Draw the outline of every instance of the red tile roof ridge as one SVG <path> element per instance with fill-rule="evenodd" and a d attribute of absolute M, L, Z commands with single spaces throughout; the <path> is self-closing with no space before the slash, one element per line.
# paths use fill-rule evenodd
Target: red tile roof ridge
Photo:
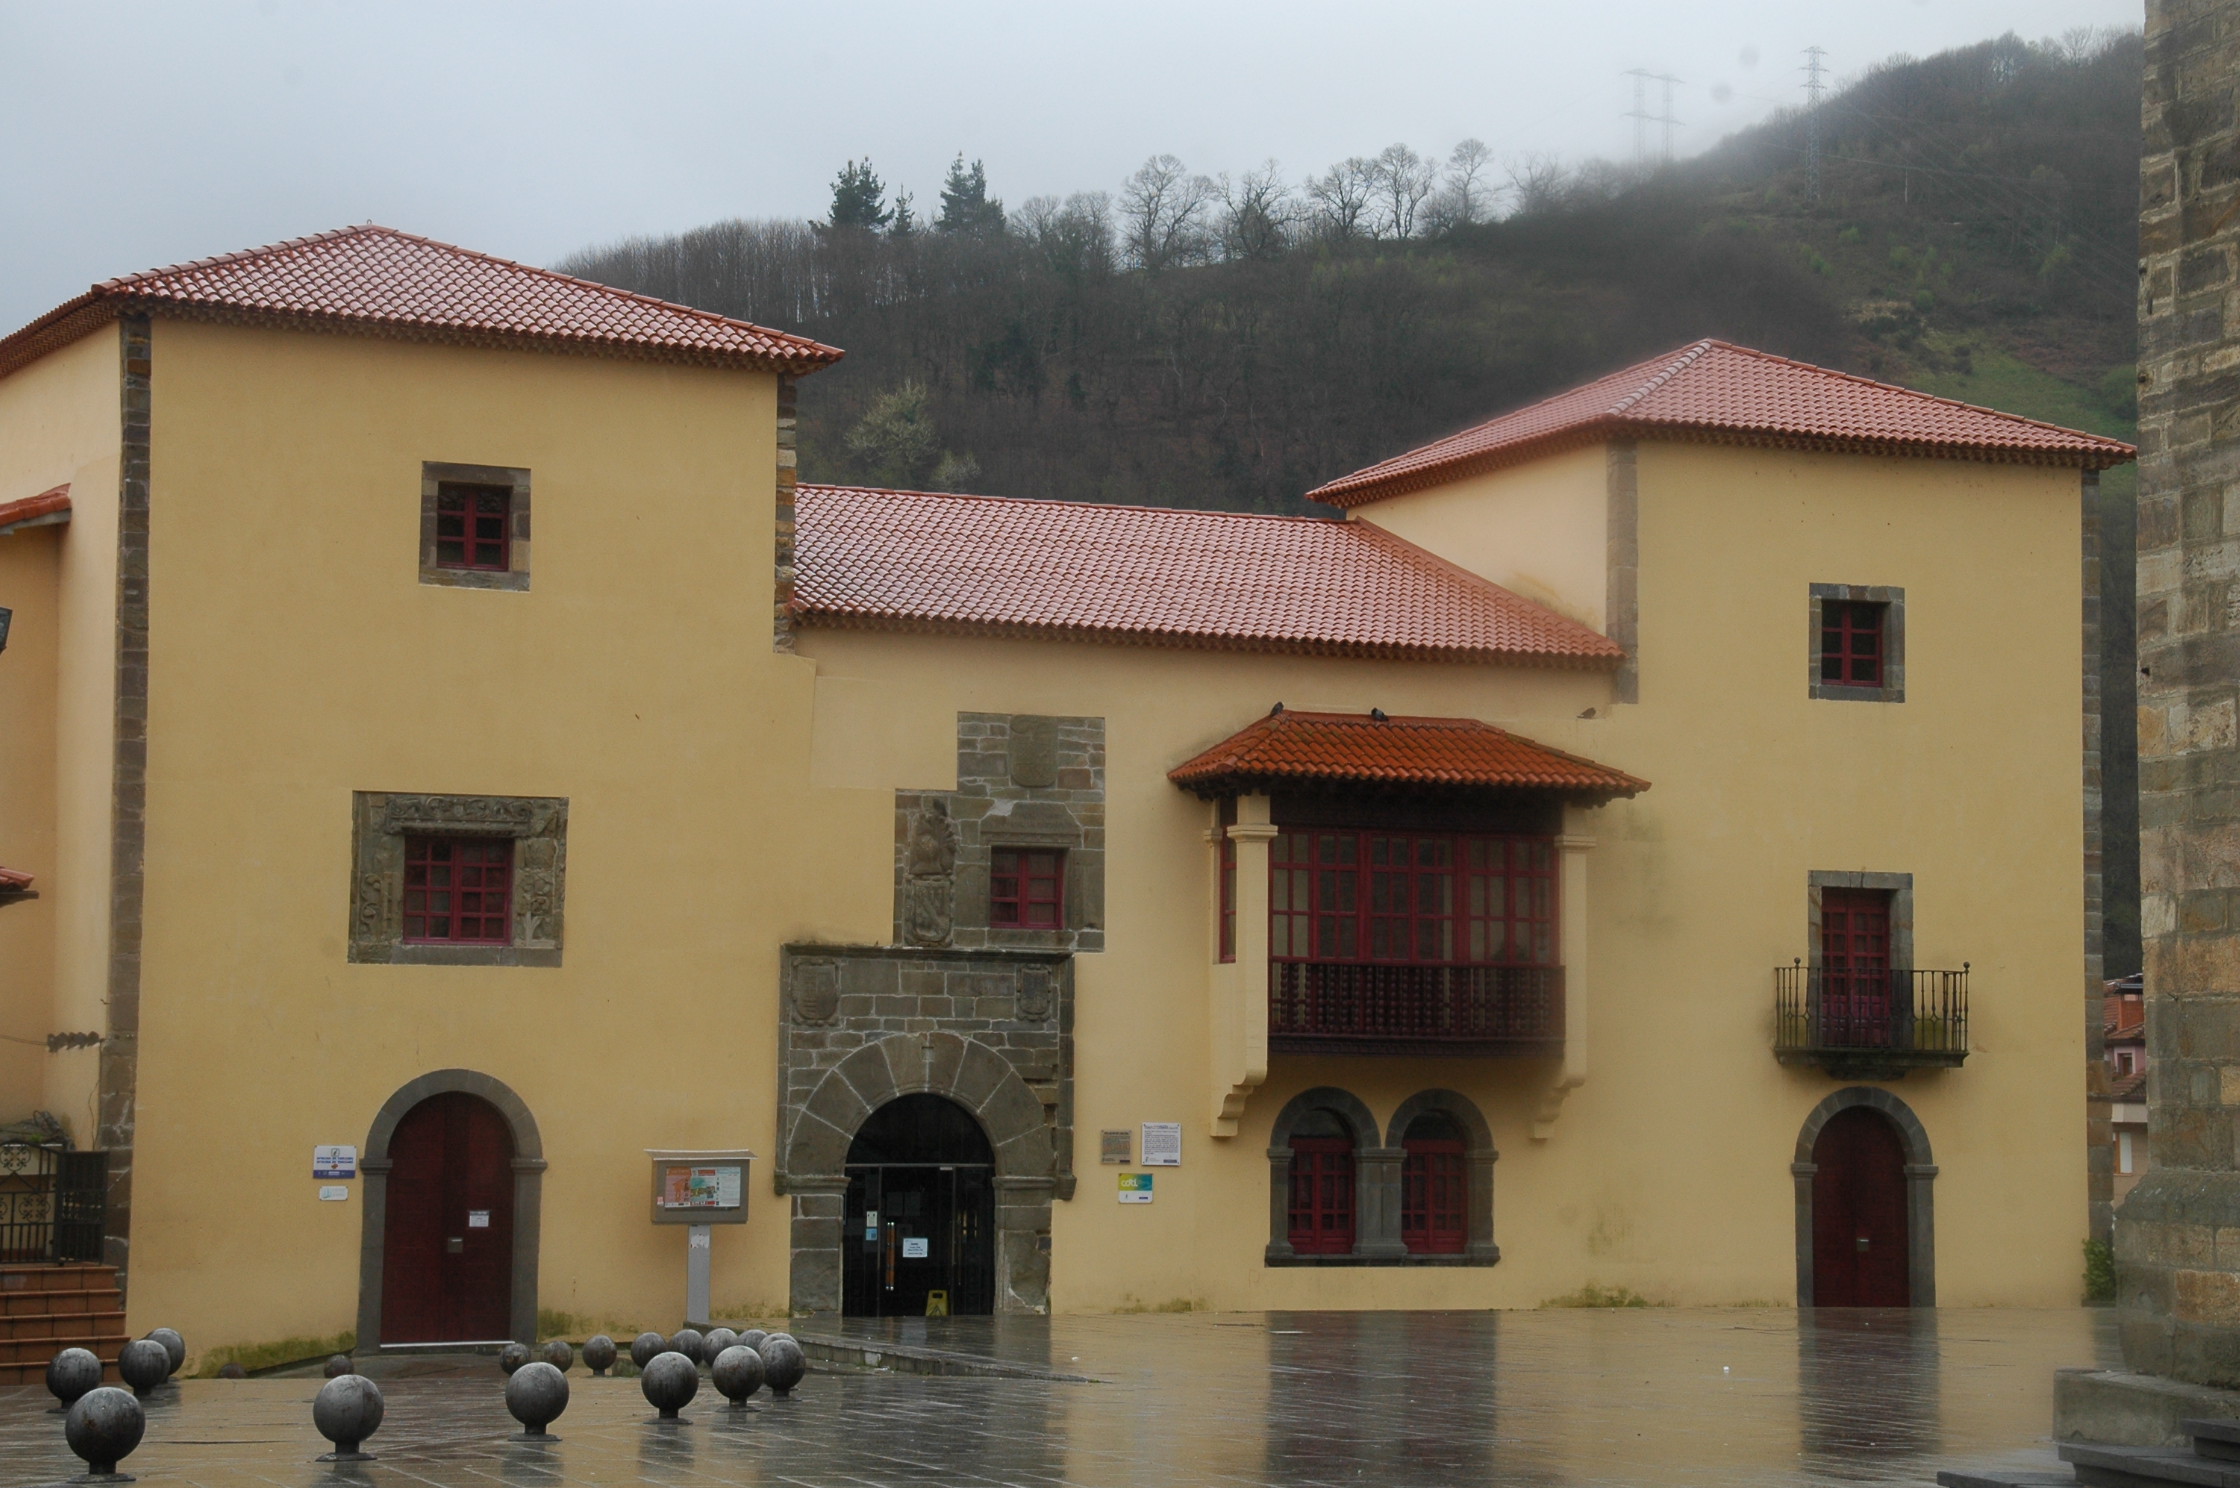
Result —
<path fill-rule="evenodd" d="M 35 495 L 0 504 L 0 536 L 22 528 L 44 525 L 55 525 L 68 520 L 72 508 L 70 483 L 64 483 Z"/>
<path fill-rule="evenodd" d="M 395 240 L 571 289 L 767 341 L 774 350 L 764 358 L 802 376 L 842 359 L 842 350 L 788 332 L 370 222 L 111 277 L 0 339 L 0 377 L 88 331 L 126 305 L 202 306 L 255 313 L 261 308 L 274 318 L 297 322 L 350 323 L 472 332 L 477 329 L 533 343 L 650 348 L 666 345 L 659 336 L 613 329 L 561 332 L 542 326 L 465 326 L 438 316 L 392 312 L 352 314 L 347 311 L 262 307 L 201 295 L 160 293 L 164 281 L 231 265 L 284 260 L 313 248 L 359 237 Z"/>
<path fill-rule="evenodd" d="M 1309 498 L 1349 507 L 1614 437 L 1695 439 L 1725 435 L 1735 443 L 1933 457 L 1962 456 L 2103 468 L 2135 458 L 2136 449 L 2120 440 L 1807 362 L 1714 338 L 1703 338 L 1676 350 L 1646 358 L 1470 425 L 1324 483 L 1307 493 Z M 1723 416 L 1711 410 L 1636 414 L 1643 404 L 1716 354 L 1802 373 L 1822 384 L 1843 384 L 1893 400 L 1906 409 L 1936 408 L 1992 424 L 1992 429 L 1913 428 L 1863 429 L 1837 415 L 1816 428 L 1800 418 Z M 2001 442 L 1993 432 L 2040 436 L 2029 442 Z M 1595 391 L 1607 386 L 1611 402 L 1594 401 Z M 1556 406 L 1578 399 L 1578 412 L 1563 412 Z M 1519 425 L 1504 435 L 1497 425 Z"/>
<path fill-rule="evenodd" d="M 1221 508 L 1177 507 L 1138 503 L 1080 501 L 1062 498 L 1001 496 L 983 493 L 944 492 L 842 483 L 799 481 L 794 489 L 801 492 L 916 498 L 925 500 L 984 502 L 1084 510 L 1130 512 L 1334 526 L 1370 527 L 1369 523 L 1345 516 L 1235 511 Z"/>
<path fill-rule="evenodd" d="M 1169 780 L 1202 796 L 1309 781 L 1467 789 L 1543 789 L 1582 793 L 1600 798 L 1631 797 L 1650 787 L 1647 780 L 1475 718 L 1290 710 L 1278 707 L 1168 771 Z M 1427 747 L 1426 735 L 1451 735 L 1452 744 Z"/>

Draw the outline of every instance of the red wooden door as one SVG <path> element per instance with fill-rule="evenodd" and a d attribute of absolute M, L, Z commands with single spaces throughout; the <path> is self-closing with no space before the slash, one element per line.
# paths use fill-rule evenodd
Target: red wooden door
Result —
<path fill-rule="evenodd" d="M 1355 1181 L 1353 1143 L 1346 1138 L 1293 1136 L 1290 1143 L 1289 1243 L 1298 1254 L 1347 1254 L 1353 1249 L 1355 1229 L 1354 1196 Z"/>
<path fill-rule="evenodd" d="M 1856 1106 L 1836 1113 L 1819 1134 L 1813 1149 L 1813 1306 L 1905 1307 L 1911 1303 L 1905 1160 L 1901 1139 L 1894 1125 L 1878 1112 Z"/>
<path fill-rule="evenodd" d="M 490 1104 L 465 1093 L 448 1093 L 428 1098 L 405 1115 L 392 1138 L 384 1239 L 382 1326 L 384 1342 L 494 1341 L 511 1336 L 513 1221 L 512 1139 L 503 1117 Z"/>
<path fill-rule="evenodd" d="M 1879 1047 L 1892 1041 L 1891 913 L 1890 895 L 1886 891 L 1823 889 L 1821 952 L 1822 961 L 1821 1042 L 1834 1047 Z"/>

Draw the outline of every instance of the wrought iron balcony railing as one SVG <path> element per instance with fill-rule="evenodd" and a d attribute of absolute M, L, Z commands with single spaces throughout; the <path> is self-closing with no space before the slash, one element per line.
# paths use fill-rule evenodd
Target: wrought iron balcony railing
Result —
<path fill-rule="evenodd" d="M 1838 1078 L 1890 1078 L 1917 1067 L 1958 1067 L 1968 1055 L 1968 965 L 1958 970 L 1893 969 L 1878 971 L 1831 971 L 1798 963 L 1776 969 L 1776 1056 L 1782 1063 L 1819 1065 Z"/>
<path fill-rule="evenodd" d="M 106 1152 L 72 1152 L 41 1144 L 0 1142 L 0 1263 L 100 1261 L 102 1257 L 107 1181 Z"/>
<path fill-rule="evenodd" d="M 1521 1052 L 1560 1047 L 1564 1036 L 1563 969 L 1549 966 L 1423 965 L 1343 961 L 1275 960 L 1270 967 L 1270 1046 L 1276 1051 L 1346 1053 L 1436 1053 Z"/>

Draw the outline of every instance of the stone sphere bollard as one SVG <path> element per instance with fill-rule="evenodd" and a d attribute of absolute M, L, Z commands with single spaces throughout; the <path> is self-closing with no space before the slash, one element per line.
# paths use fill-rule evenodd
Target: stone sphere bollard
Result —
<path fill-rule="evenodd" d="M 162 1344 L 151 1339 L 140 1339 L 129 1342 L 120 1350 L 117 1360 L 119 1374 L 135 1395 L 145 1396 L 168 1380 L 170 1373 L 170 1356 Z"/>
<path fill-rule="evenodd" d="M 684 1355 L 698 1365 L 705 1363 L 703 1350 L 704 1334 L 687 1326 L 671 1337 L 667 1346 L 669 1350 Z"/>
<path fill-rule="evenodd" d="M 220 1367 L 217 1373 L 217 1378 L 228 1380 L 242 1380 L 248 1377 L 245 1366 L 236 1361 L 229 1361 Z"/>
<path fill-rule="evenodd" d="M 144 1336 L 159 1343 L 165 1348 L 169 1361 L 171 1374 L 176 1375 L 183 1366 L 186 1358 L 186 1349 L 182 1335 L 175 1330 L 168 1328 L 157 1328 Z"/>
<path fill-rule="evenodd" d="M 700 1348 L 700 1356 L 703 1363 L 711 1367 L 716 1358 L 726 1349 L 737 1343 L 738 1337 L 734 1331 L 723 1327 L 717 1327 L 710 1330 L 704 1335 Z"/>
<path fill-rule="evenodd" d="M 741 1345 L 758 1350 L 760 1346 L 770 1335 L 766 1331 L 758 1329 L 748 1329 L 739 1334 L 736 1341 Z"/>
<path fill-rule="evenodd" d="M 582 1350 L 582 1360 L 595 1377 L 604 1377 L 617 1358 L 617 1348 L 612 1338 L 602 1332 L 588 1339 Z"/>
<path fill-rule="evenodd" d="M 320 1390 L 313 1404 L 314 1423 L 320 1434 L 332 1443 L 335 1450 L 319 1457 L 318 1461 L 349 1461 L 370 1460 L 371 1455 L 361 1451 L 361 1444 L 377 1430 L 386 1411 L 381 1391 L 373 1381 L 357 1374 L 346 1374 L 328 1381 Z"/>
<path fill-rule="evenodd" d="M 54 1356 L 46 1370 L 46 1386 L 60 1403 L 53 1409 L 57 1412 L 65 1412 L 81 1397 L 102 1384 L 103 1366 L 98 1356 L 85 1348 L 72 1347 L 63 1349 Z"/>
<path fill-rule="evenodd" d="M 775 1396 L 786 1397 L 807 1374 L 807 1358 L 796 1340 L 786 1334 L 775 1334 L 765 1339 L 759 1350 L 765 1366 L 765 1379 Z"/>
<path fill-rule="evenodd" d="M 644 1366 L 641 1375 L 641 1388 L 647 1400 L 659 1410 L 661 1421 L 678 1421 L 678 1412 L 695 1397 L 699 1386 L 698 1368 L 691 1359 L 680 1352 L 669 1351 L 657 1355 Z"/>
<path fill-rule="evenodd" d="M 122 1389 L 100 1385 L 82 1395 L 69 1407 L 64 1425 L 66 1441 L 73 1452 L 87 1463 L 89 1476 L 118 1477 L 117 1463 L 135 1449 L 144 1436 L 146 1424 L 145 1411 L 136 1397 Z"/>
<path fill-rule="evenodd" d="M 575 1361 L 575 1351 L 565 1340 L 555 1339 L 545 1342 L 536 1352 L 537 1359 L 552 1366 L 564 1375 Z"/>
<path fill-rule="evenodd" d="M 548 1435 L 545 1428 L 566 1410 L 569 1394 L 568 1383 L 560 1368 L 547 1361 L 537 1360 L 526 1363 L 514 1372 L 505 1385 L 505 1401 L 508 1411 L 524 1426 L 523 1437 L 543 1438 Z"/>
<path fill-rule="evenodd" d="M 328 1379 L 334 1379 L 354 1372 L 352 1360 L 347 1354 L 336 1353 L 328 1358 L 323 1367 L 323 1376 Z"/>
<path fill-rule="evenodd" d="M 509 1377 L 532 1358 L 532 1353 L 527 1345 L 517 1342 L 510 1342 L 503 1347 L 498 1356 L 499 1367 Z"/>
<path fill-rule="evenodd" d="M 669 1349 L 668 1341 L 664 1336 L 648 1330 L 637 1335 L 630 1347 L 630 1356 L 634 1365 L 642 1371 L 655 1357 Z"/>
<path fill-rule="evenodd" d="M 762 1356 L 753 1348 L 735 1343 L 717 1354 L 711 1369 L 712 1378 L 717 1390 L 727 1398 L 735 1408 L 741 1407 L 764 1385 L 766 1370 Z"/>

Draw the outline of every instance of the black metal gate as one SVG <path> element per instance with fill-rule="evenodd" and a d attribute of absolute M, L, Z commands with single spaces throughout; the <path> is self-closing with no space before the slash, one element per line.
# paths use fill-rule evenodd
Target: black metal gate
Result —
<path fill-rule="evenodd" d="M 99 1262 L 102 1258 L 107 1182 L 106 1152 L 74 1152 L 43 1144 L 0 1143 L 0 1262 L 17 1264 L 48 1262 Z"/>

